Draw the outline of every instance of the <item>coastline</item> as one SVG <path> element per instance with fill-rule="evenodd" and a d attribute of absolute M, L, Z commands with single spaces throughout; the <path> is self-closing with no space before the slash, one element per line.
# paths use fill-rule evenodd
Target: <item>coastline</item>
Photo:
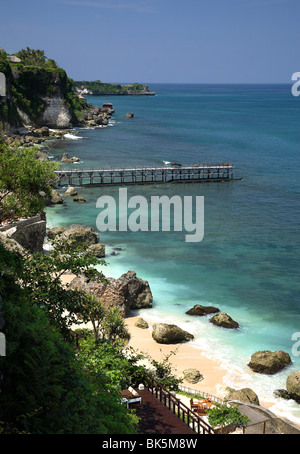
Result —
<path fill-rule="evenodd" d="M 176 351 L 176 355 L 171 355 L 169 361 L 172 366 L 173 371 L 176 376 L 182 376 L 185 369 L 192 368 L 198 369 L 205 378 L 199 382 L 193 385 L 183 380 L 183 385 L 220 397 L 220 388 L 223 384 L 223 380 L 226 374 L 226 370 L 220 363 L 205 356 L 203 351 L 195 348 L 188 343 L 168 344 L 159 344 L 152 339 L 151 330 L 153 323 L 148 321 L 149 329 L 143 329 L 135 326 L 136 321 L 141 317 L 129 313 L 125 318 L 126 324 L 131 337 L 128 346 L 137 351 L 145 353 L 155 360 L 162 361 L 164 356 L 172 352 Z"/>
<path fill-rule="evenodd" d="M 220 360 L 214 359 L 208 356 L 206 351 L 195 346 L 189 342 L 174 344 L 158 344 L 152 337 L 152 327 L 154 323 L 143 316 L 149 327 L 144 329 L 135 326 L 136 321 L 141 318 L 137 311 L 130 311 L 124 318 L 130 337 L 127 347 L 131 348 L 137 353 L 144 353 L 146 358 L 138 363 L 149 368 L 150 364 L 148 357 L 157 361 L 162 362 L 166 356 L 173 352 L 176 354 L 170 354 L 169 361 L 172 367 L 172 373 L 178 377 L 183 378 L 183 370 L 191 368 L 199 370 L 203 378 L 198 383 L 192 384 L 183 379 L 182 385 L 196 391 L 207 393 L 222 399 L 225 397 L 228 384 L 226 384 L 226 376 L 229 370 Z M 275 418 L 280 418 L 300 429 L 300 424 L 298 419 L 289 417 L 284 408 L 278 406 L 276 402 L 270 400 L 266 397 L 258 394 L 260 407 L 272 413 Z M 64 274 L 61 278 L 62 282 L 67 285 L 74 279 L 74 275 Z M 177 396 L 189 407 L 189 398 L 182 395 Z M 91 324 L 89 322 L 81 327 L 92 329 Z M 234 370 L 234 366 L 230 364 L 230 372 L 239 372 Z M 241 390 L 241 385 L 235 388 Z"/>
<path fill-rule="evenodd" d="M 142 352 L 154 359 L 161 362 L 167 354 L 176 350 L 176 354 L 170 356 L 169 361 L 172 366 L 172 370 L 175 375 L 181 378 L 185 369 L 192 368 L 198 369 L 204 378 L 196 384 L 191 384 L 183 379 L 182 385 L 197 391 L 211 394 L 221 399 L 226 395 L 226 375 L 228 370 L 220 361 L 208 357 L 205 351 L 197 348 L 188 342 L 180 344 L 159 344 L 152 339 L 151 330 L 153 323 L 147 320 L 143 317 L 144 320 L 148 322 L 149 328 L 143 329 L 135 326 L 135 323 L 139 317 L 138 315 L 131 313 L 124 318 L 130 335 L 130 340 L 128 346 L 131 347 L 136 351 Z M 263 396 L 258 395 L 260 407 L 272 413 L 276 417 L 283 419 L 292 424 L 296 427 L 300 428 L 299 420 L 296 420 L 287 416 L 284 410 L 280 411 L 275 402 L 272 402 Z M 189 399 L 180 395 L 179 398 L 183 400 L 185 404 L 189 406 Z"/>

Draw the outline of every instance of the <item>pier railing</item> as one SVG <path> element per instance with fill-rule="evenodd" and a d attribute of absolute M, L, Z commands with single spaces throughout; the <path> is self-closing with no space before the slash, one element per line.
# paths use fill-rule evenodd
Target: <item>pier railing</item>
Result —
<path fill-rule="evenodd" d="M 116 168 L 112 169 L 86 169 L 82 168 L 68 169 L 62 169 L 55 171 L 58 185 L 66 184 L 84 186 L 119 185 L 162 183 L 187 182 L 201 182 L 228 181 L 233 180 L 233 165 L 229 163 L 224 163 L 220 164 L 210 164 L 187 166 L 175 165 L 171 166 L 157 167 Z"/>
<path fill-rule="evenodd" d="M 171 392 L 166 389 L 149 374 L 145 373 L 143 378 L 144 384 L 149 391 L 162 403 L 187 424 L 191 427 L 193 431 L 199 434 L 216 434 L 217 432 L 205 421 L 196 413 L 189 408 L 182 402 Z"/>
<path fill-rule="evenodd" d="M 179 390 L 183 392 L 191 394 L 199 397 L 199 399 L 202 398 L 209 399 L 216 403 L 220 404 L 221 405 L 226 406 L 228 405 L 227 402 L 226 402 L 220 398 L 212 394 L 199 390 L 194 389 L 186 386 L 184 385 L 178 385 Z"/>

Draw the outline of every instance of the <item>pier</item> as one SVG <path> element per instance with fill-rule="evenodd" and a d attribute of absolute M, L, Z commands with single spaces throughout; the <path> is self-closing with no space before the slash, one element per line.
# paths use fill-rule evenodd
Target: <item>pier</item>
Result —
<path fill-rule="evenodd" d="M 107 169 L 73 169 L 59 170 L 55 171 L 58 186 L 67 185 L 85 186 L 120 185 L 154 184 L 171 183 L 208 182 L 222 182 L 234 180 L 233 173 L 234 166 L 228 163 L 221 164 L 185 166 L 177 165 L 158 167 L 125 168 Z"/>

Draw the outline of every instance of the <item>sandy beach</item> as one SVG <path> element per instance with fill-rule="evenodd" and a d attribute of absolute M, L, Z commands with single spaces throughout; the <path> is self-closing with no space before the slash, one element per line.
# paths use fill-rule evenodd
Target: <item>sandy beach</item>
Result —
<path fill-rule="evenodd" d="M 172 365 L 173 371 L 176 376 L 182 377 L 184 369 L 194 368 L 200 371 L 204 378 L 196 384 L 191 384 L 183 380 L 183 385 L 209 393 L 218 396 L 220 393 L 220 388 L 223 384 L 223 378 L 227 372 L 218 362 L 208 358 L 199 350 L 194 348 L 187 343 L 175 344 L 168 345 L 160 344 L 153 340 L 151 333 L 152 322 L 148 322 L 150 328 L 144 329 L 134 326 L 139 316 L 132 316 L 128 315 L 125 320 L 131 336 L 129 344 L 133 349 L 146 354 L 155 360 L 162 361 L 167 354 L 176 351 L 176 354 L 171 356 L 169 360 Z"/>

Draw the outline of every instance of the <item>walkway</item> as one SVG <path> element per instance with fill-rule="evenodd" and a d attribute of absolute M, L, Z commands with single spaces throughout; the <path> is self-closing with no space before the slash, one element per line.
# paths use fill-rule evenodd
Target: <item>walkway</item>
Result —
<path fill-rule="evenodd" d="M 139 426 L 139 434 L 195 434 L 195 432 L 186 424 L 174 414 L 165 406 L 149 391 L 147 389 L 138 392 L 142 397 L 142 403 L 135 404 L 131 404 L 130 407 L 136 409 L 136 413 L 139 418 L 141 418 Z"/>

